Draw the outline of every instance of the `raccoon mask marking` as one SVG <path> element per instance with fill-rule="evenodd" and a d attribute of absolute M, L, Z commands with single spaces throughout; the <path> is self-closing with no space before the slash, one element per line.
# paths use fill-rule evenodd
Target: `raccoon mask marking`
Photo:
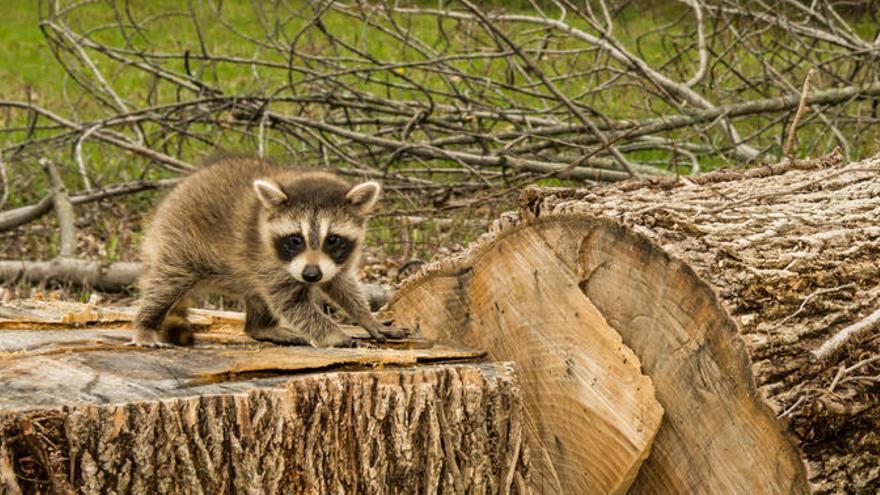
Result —
<path fill-rule="evenodd" d="M 317 176 L 304 176 L 285 187 L 270 179 L 264 178 L 254 180 L 253 187 L 261 203 L 268 213 L 264 227 L 271 239 L 272 250 L 279 261 L 287 264 L 286 271 L 298 281 L 308 284 L 326 283 L 340 272 L 355 266 L 350 261 L 355 258 L 363 241 L 365 228 L 364 219 L 376 203 L 380 192 L 379 184 L 371 181 L 356 185 L 347 190 L 338 187 L 340 183 L 319 182 Z"/>

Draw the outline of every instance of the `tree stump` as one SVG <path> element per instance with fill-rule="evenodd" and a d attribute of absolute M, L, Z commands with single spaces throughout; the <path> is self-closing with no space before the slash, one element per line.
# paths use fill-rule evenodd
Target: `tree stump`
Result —
<path fill-rule="evenodd" d="M 238 335 L 198 334 L 195 348 L 145 349 L 123 346 L 131 338 L 127 329 L 107 328 L 130 317 L 131 312 L 67 306 L 61 311 L 51 311 L 52 304 L 5 307 L 0 324 L 0 489 L 0 493 L 438 493 L 525 493 L 529 482 L 527 452 L 523 444 L 522 409 L 517 378 L 512 364 L 481 361 L 482 352 L 423 341 L 400 341 L 387 348 L 321 349 L 260 344 Z M 235 323 L 236 315 L 201 312 L 193 320 L 207 326 L 215 319 Z"/>
<path fill-rule="evenodd" d="M 612 327 L 639 360 L 643 372 L 650 377 L 666 416 L 630 493 L 877 493 L 880 489 L 880 392 L 880 342 L 875 331 L 880 300 L 880 157 L 844 165 L 837 154 L 819 160 L 799 161 L 659 182 L 631 181 L 600 189 L 581 190 L 533 188 L 522 193 L 520 211 L 499 218 L 489 233 L 460 255 L 428 265 L 404 284 L 389 303 L 389 312 L 401 323 L 420 328 L 425 336 L 486 348 L 491 359 L 515 360 L 522 381 L 527 436 L 533 459 L 533 482 L 545 492 L 576 493 L 584 486 L 614 488 L 626 484 L 614 464 L 632 453 L 628 442 L 585 443 L 600 430 L 620 439 L 639 439 L 638 432 L 612 431 L 614 418 L 604 417 L 600 409 L 572 399 L 572 389 L 598 386 L 605 373 L 580 354 L 596 355 L 597 328 Z M 634 402 L 628 410 L 644 419 L 646 432 L 652 420 L 649 394 L 618 395 L 599 396 Z M 845 343 L 817 359 L 817 349 L 844 327 Z M 593 475 L 572 468 L 573 451 L 594 458 Z M 628 390 L 646 391 L 635 376 Z"/>

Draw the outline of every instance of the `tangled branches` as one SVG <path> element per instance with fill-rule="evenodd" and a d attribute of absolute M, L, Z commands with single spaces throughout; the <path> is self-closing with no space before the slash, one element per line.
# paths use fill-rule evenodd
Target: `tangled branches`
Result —
<path fill-rule="evenodd" d="M 212 148 L 245 149 L 293 163 L 337 168 L 344 174 L 381 178 L 411 204 L 455 207 L 493 198 L 540 179 L 555 178 L 590 184 L 642 175 L 699 171 L 701 166 L 777 161 L 783 155 L 785 132 L 796 109 L 804 107 L 794 155 L 821 154 L 838 145 L 849 155 L 873 152 L 879 86 L 876 61 L 880 43 L 876 28 L 850 20 L 874 16 L 873 7 L 822 1 L 807 6 L 794 0 L 779 3 L 687 0 L 661 8 L 642 2 L 534 2 L 520 9 L 488 9 L 468 0 L 435 8 L 394 2 L 259 2 L 242 5 L 212 0 L 171 8 L 129 1 L 107 3 L 66 0 L 41 1 L 41 29 L 53 53 L 74 86 L 61 108 L 46 109 L 29 100 L 2 100 L 9 124 L 2 150 L 6 164 L 24 164 L 4 176 L 4 196 L 14 182 L 6 179 L 49 153 L 79 180 L 76 188 L 87 192 L 119 181 L 111 168 L 134 157 L 144 177 L 185 174 Z M 806 72 L 816 70 L 811 91 L 800 94 Z"/>

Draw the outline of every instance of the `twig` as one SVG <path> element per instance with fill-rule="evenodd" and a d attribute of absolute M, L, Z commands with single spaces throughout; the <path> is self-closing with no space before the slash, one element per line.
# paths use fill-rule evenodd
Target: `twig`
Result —
<path fill-rule="evenodd" d="M 829 391 L 832 392 L 834 391 L 841 378 L 845 375 L 846 371 L 846 366 L 842 362 L 838 369 L 838 370 L 828 388 Z"/>
<path fill-rule="evenodd" d="M 58 218 L 60 233 L 60 242 L 59 257 L 64 258 L 74 258 L 76 251 L 76 236 L 75 215 L 73 206 L 67 194 L 67 190 L 61 177 L 59 170 L 51 160 L 44 158 L 39 161 L 50 180 L 52 200 Z"/>
<path fill-rule="evenodd" d="M 840 330 L 822 344 L 818 349 L 811 351 L 814 358 L 819 359 L 824 359 L 836 353 L 850 340 L 857 337 L 870 330 L 880 321 L 880 308 L 879 308 L 866 317 Z"/>
<path fill-rule="evenodd" d="M 820 295 L 838 292 L 845 289 L 854 287 L 856 285 L 852 283 L 830 288 L 821 288 L 814 291 L 804 298 L 798 309 L 793 313 L 780 320 L 776 327 L 781 327 L 786 323 L 800 314 L 805 308 L 808 302 Z"/>
<path fill-rule="evenodd" d="M 467 0 L 461 0 L 480 20 L 485 26 L 506 43 L 541 80 L 545 87 L 553 93 L 593 134 L 599 138 L 604 148 L 609 150 L 614 158 L 627 173 L 632 177 L 636 176 L 629 162 L 609 140 L 602 131 L 598 129 L 586 115 L 551 81 L 535 62 L 523 52 L 521 48 L 483 14 L 474 4 Z M 579 164 L 575 161 L 566 168 L 573 168 Z"/>
<path fill-rule="evenodd" d="M 801 396 L 790 406 L 782 412 L 779 416 L 779 418 L 783 418 L 789 415 L 797 409 L 797 407 L 805 401 L 805 396 Z"/>
<path fill-rule="evenodd" d="M 82 134 L 76 143 L 74 153 L 78 168 L 86 190 L 92 190 L 92 186 L 85 165 L 82 152 L 83 144 L 91 135 L 100 128 L 100 123 L 92 126 Z"/>
<path fill-rule="evenodd" d="M 808 72 L 805 78 L 802 91 L 800 97 L 800 102 L 789 129 L 787 140 L 783 152 L 783 156 L 789 159 L 792 159 L 792 152 L 796 137 L 796 132 L 807 106 L 807 100 L 812 88 L 812 79 L 816 71 L 816 68 L 811 68 Z"/>
<path fill-rule="evenodd" d="M 5 163 L 3 159 L 3 153 L 1 148 L 0 151 L 0 182 L 2 182 L 2 187 L 3 189 L 2 196 L 0 196 L 0 209 L 2 209 L 5 205 L 8 200 L 10 192 L 10 188 Z"/>
<path fill-rule="evenodd" d="M 846 373 L 851 373 L 855 371 L 864 366 L 880 361 L 880 353 L 871 357 L 862 360 L 854 364 L 846 369 Z"/>
<path fill-rule="evenodd" d="M 685 83 L 685 87 L 692 88 L 701 82 L 707 74 L 709 56 L 707 46 L 705 32 L 705 25 L 703 13 L 703 8 L 700 0 L 686 0 L 689 5 L 693 8 L 697 24 L 697 40 L 699 59 L 699 64 L 698 69 L 694 76 Z"/>

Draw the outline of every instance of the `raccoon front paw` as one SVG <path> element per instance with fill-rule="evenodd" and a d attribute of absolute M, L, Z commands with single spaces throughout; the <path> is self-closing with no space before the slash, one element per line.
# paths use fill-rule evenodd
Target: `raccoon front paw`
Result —
<path fill-rule="evenodd" d="M 410 332 L 407 328 L 391 325 L 383 325 L 378 329 L 384 336 L 395 339 L 400 339 L 408 336 Z"/>
<path fill-rule="evenodd" d="M 166 348 L 175 347 L 171 344 L 161 340 L 159 332 L 153 330 L 137 329 L 134 334 L 131 342 L 125 345 L 130 346 L 153 348 Z"/>
<path fill-rule="evenodd" d="M 303 346 L 311 346 L 309 339 L 293 329 L 279 326 L 275 327 L 248 331 L 248 334 L 256 340 L 260 341 L 269 342 L 282 345 Z"/>
<path fill-rule="evenodd" d="M 315 345 L 319 347 L 327 347 L 346 348 L 357 347 L 357 343 L 353 338 L 346 334 L 338 328 L 333 331 L 327 333 L 320 338 L 315 340 Z"/>
<path fill-rule="evenodd" d="M 365 326 L 365 328 L 375 340 L 381 343 L 384 342 L 386 337 L 394 339 L 398 339 L 406 337 L 408 333 L 407 329 L 391 325 L 382 324 L 378 322 L 374 325 Z"/>

